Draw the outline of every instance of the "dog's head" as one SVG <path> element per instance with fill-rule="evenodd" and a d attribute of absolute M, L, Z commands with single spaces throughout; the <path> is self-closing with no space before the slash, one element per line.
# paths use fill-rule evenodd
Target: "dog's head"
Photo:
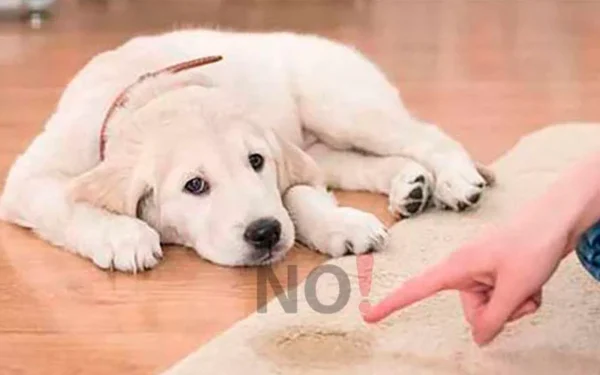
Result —
<path fill-rule="evenodd" d="M 282 196 L 286 190 L 297 184 L 320 184 L 320 174 L 314 161 L 295 145 L 281 138 L 273 131 L 262 128 L 246 116 L 244 109 L 232 103 L 232 98 L 217 88 L 187 85 L 146 98 L 143 102 L 132 100 L 132 106 L 118 110 L 108 127 L 110 141 L 107 146 L 106 158 L 97 166 L 73 181 L 71 192 L 74 199 L 86 202 L 119 214 L 133 216 L 145 221 L 160 233 L 162 242 L 185 245 L 193 248 L 202 256 L 212 262 L 229 266 L 267 264 L 282 258 L 291 247 L 295 236 L 293 224 L 282 202 Z"/>

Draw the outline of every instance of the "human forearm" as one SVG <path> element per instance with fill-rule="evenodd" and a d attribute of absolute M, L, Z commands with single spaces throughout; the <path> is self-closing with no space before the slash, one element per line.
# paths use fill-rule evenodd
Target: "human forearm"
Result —
<path fill-rule="evenodd" d="M 564 251 L 565 255 L 573 249 L 580 236 L 600 218 L 600 152 L 596 152 L 577 163 L 559 176 L 554 184 L 538 199 L 533 202 L 524 212 L 523 218 L 526 222 L 524 230 L 536 229 L 531 233 L 547 233 L 552 232 L 565 239 L 565 247 L 556 251 Z"/>

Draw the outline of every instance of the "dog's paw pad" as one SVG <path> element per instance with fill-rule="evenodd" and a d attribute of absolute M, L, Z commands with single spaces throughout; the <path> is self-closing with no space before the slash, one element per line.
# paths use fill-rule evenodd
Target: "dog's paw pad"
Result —
<path fill-rule="evenodd" d="M 415 200 L 422 199 L 424 195 L 422 186 L 417 186 L 409 193 L 408 198 L 415 199 Z"/>
<path fill-rule="evenodd" d="M 425 168 L 415 163 L 411 163 L 393 179 L 389 196 L 389 212 L 397 218 L 407 218 L 415 215 L 425 210 L 427 207 L 431 197 L 431 186 L 432 176 Z"/>

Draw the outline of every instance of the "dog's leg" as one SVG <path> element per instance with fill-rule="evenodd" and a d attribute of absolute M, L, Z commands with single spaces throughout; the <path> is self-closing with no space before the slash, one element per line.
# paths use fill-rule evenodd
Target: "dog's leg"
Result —
<path fill-rule="evenodd" d="M 434 176 L 434 200 L 437 205 L 460 211 L 476 204 L 486 184 L 486 179 L 463 147 L 435 125 L 425 123 L 413 117 L 404 107 L 398 92 L 378 69 L 366 59 L 351 49 L 336 45 L 330 45 L 294 63 L 294 84 L 300 115 L 305 128 L 323 142 L 338 149 L 357 149 L 380 156 L 400 156 L 413 159 L 430 170 Z"/>
<path fill-rule="evenodd" d="M 348 207 L 339 207 L 333 195 L 325 190 L 303 185 L 299 185 L 289 189 L 284 196 L 284 203 L 294 222 L 296 231 L 296 239 L 300 242 L 313 249 L 332 256 L 337 257 L 347 254 L 359 254 L 371 251 L 377 251 L 383 249 L 387 240 L 387 233 L 383 224 L 372 214 Z"/>
<path fill-rule="evenodd" d="M 379 156 L 398 156 L 412 159 L 427 168 L 434 175 L 434 201 L 436 206 L 460 211 L 477 204 L 487 182 L 477 166 L 460 144 L 444 134 L 439 128 L 433 125 L 421 123 L 416 120 L 389 116 L 394 110 L 368 108 L 368 102 L 361 110 L 361 106 L 341 106 L 348 108 L 339 110 L 350 112 L 348 118 L 338 123 L 334 122 L 322 123 L 316 127 L 313 123 L 307 123 L 307 127 L 326 143 L 329 143 L 342 149 L 356 149 Z"/>
<path fill-rule="evenodd" d="M 90 259 L 100 268 L 112 268 L 124 271 L 138 271 L 156 266 L 161 255 L 160 240 L 157 232 L 141 221 L 131 217 L 113 214 L 83 203 L 74 203 L 67 197 L 67 184 L 71 179 L 69 169 L 73 160 L 81 160 L 81 156 L 66 155 L 59 140 L 65 136 L 47 132 L 40 135 L 25 153 L 18 158 L 9 173 L 0 202 L 0 218 L 33 230 L 42 238 L 55 245 Z M 57 154 L 60 159 L 53 159 Z"/>
<path fill-rule="evenodd" d="M 35 176 L 15 186 L 7 186 L 0 207 L 0 218 L 31 229 L 41 237 L 53 244 L 92 260 L 100 268 L 134 272 L 155 267 L 162 255 L 159 236 L 156 231 L 140 220 L 125 216 L 112 214 L 106 211 L 92 207 L 83 203 L 71 203 L 66 196 L 65 182 L 50 176 Z M 16 205 L 17 200 L 22 203 Z"/>
<path fill-rule="evenodd" d="M 427 207 L 432 195 L 432 188 L 433 178 L 431 173 L 425 168 L 413 160 L 395 156 L 385 157 L 366 155 L 356 152 L 335 150 L 321 143 L 311 146 L 307 151 L 319 165 L 324 174 L 327 185 L 335 189 L 364 191 L 385 194 L 389 197 L 389 211 L 396 217 L 409 217 L 421 212 Z"/>

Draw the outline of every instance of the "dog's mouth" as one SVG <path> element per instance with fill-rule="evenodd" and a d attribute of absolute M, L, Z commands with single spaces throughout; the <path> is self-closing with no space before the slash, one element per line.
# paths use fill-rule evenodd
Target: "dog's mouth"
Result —
<path fill-rule="evenodd" d="M 251 260 L 251 263 L 255 265 L 262 266 L 269 265 L 281 261 L 286 255 L 288 249 L 284 246 L 279 246 L 270 250 L 258 257 Z"/>

